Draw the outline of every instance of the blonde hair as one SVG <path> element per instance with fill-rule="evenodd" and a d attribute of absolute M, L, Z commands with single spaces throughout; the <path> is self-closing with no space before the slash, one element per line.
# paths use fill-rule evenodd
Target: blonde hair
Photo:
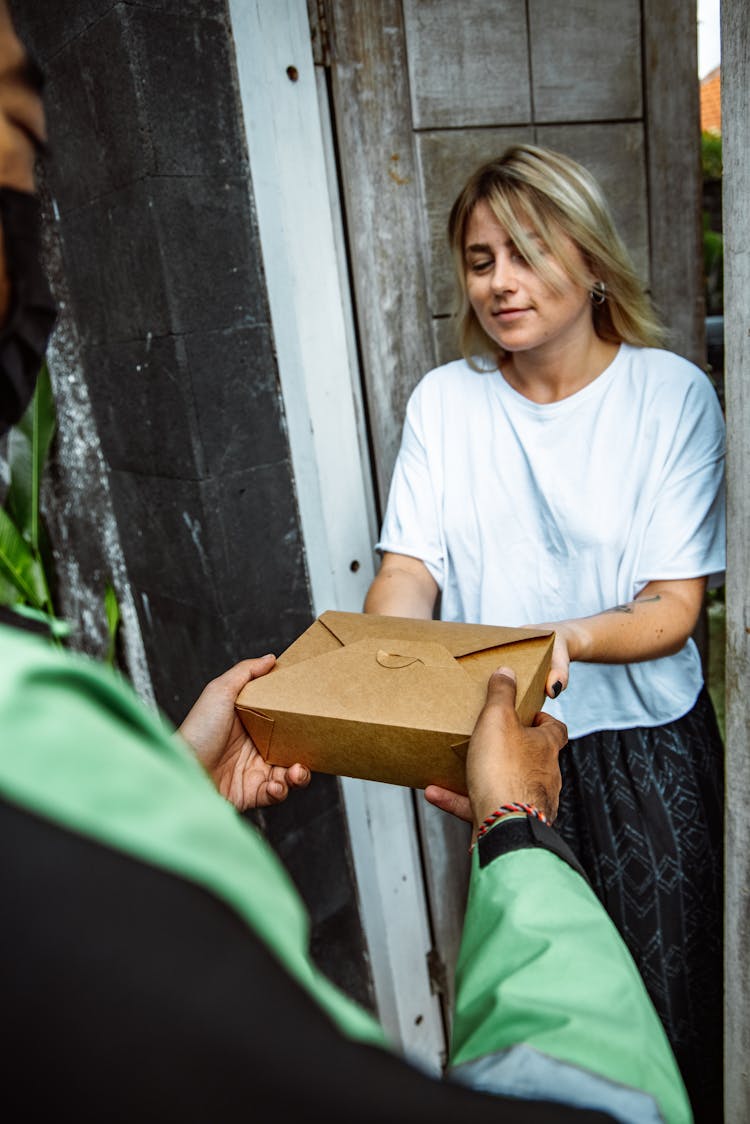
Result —
<path fill-rule="evenodd" d="M 465 359 L 475 368 L 477 359 L 497 361 L 499 346 L 483 330 L 468 299 L 466 283 L 465 240 L 469 221 L 477 204 L 484 200 L 533 269 L 554 288 L 560 289 L 560 280 L 537 244 L 537 237 L 570 278 L 589 287 L 591 282 L 572 255 L 565 236 L 577 247 L 592 276 L 606 286 L 606 298 L 602 304 L 592 303 L 593 328 L 600 339 L 647 347 L 660 345 L 665 337 L 663 329 L 638 278 L 629 255 L 616 230 L 605 198 L 594 176 L 571 158 L 546 148 L 528 144 L 509 147 L 500 157 L 481 166 L 472 174 L 453 205 L 447 229 L 458 283 L 457 315 L 460 348 Z"/>

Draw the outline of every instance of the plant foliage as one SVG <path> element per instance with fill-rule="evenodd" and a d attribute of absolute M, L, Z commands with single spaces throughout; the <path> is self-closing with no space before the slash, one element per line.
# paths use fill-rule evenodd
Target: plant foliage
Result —
<path fill-rule="evenodd" d="M 39 376 L 35 393 L 21 421 L 11 430 L 8 440 L 8 458 L 10 482 L 0 517 L 0 602 L 6 605 L 25 605 L 54 618 L 50 586 L 42 557 L 42 537 L 40 511 L 41 480 L 56 427 L 56 416 L 48 369 L 45 363 Z"/>
<path fill-rule="evenodd" d="M 703 179 L 720 179 L 722 175 L 722 138 L 720 134 L 703 131 L 701 135 L 701 160 Z"/>
<path fill-rule="evenodd" d="M 24 415 L 8 436 L 9 485 L 0 514 L 0 604 L 11 607 L 23 614 L 44 620 L 54 641 L 58 643 L 71 632 L 70 627 L 56 616 L 52 595 L 52 563 L 41 513 L 41 484 L 57 425 L 55 405 L 48 368 L 45 362 L 40 372 L 34 395 Z M 120 611 L 114 587 L 109 583 L 103 596 L 109 642 L 105 661 L 112 666 L 115 661 L 117 635 L 120 623 Z"/>

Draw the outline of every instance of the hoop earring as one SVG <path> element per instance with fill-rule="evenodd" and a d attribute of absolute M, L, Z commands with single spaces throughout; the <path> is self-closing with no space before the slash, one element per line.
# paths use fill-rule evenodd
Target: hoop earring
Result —
<path fill-rule="evenodd" d="M 605 303 L 607 296 L 605 283 L 600 280 L 594 282 L 592 289 L 590 292 L 590 299 L 595 306 L 600 306 Z"/>

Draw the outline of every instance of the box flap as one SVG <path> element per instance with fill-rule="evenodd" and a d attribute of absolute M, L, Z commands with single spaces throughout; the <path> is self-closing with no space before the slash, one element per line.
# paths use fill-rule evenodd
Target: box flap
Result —
<path fill-rule="evenodd" d="M 289 666 L 306 659 L 335 650 L 341 646 L 342 642 L 318 619 L 313 622 L 277 659 L 277 667 Z"/>
<path fill-rule="evenodd" d="M 243 719 L 246 728 L 264 759 L 268 760 L 270 752 L 274 728 L 274 720 L 261 712 L 249 709 L 244 712 Z"/>
<path fill-rule="evenodd" d="M 442 645 L 456 658 L 475 652 L 550 635 L 548 630 L 527 629 L 396 617 L 333 611 L 325 611 L 317 620 L 342 644 L 349 644 L 365 638 L 382 636 L 397 639 L 436 642 Z"/>
<path fill-rule="evenodd" d="M 237 700 L 237 709 L 259 711 L 269 716 L 276 714 L 307 714 L 312 725 L 318 717 L 353 720 L 367 724 L 448 732 L 469 736 L 486 694 L 486 688 L 467 674 L 448 651 L 440 644 L 389 637 L 372 636 L 316 657 L 277 669 L 245 685 Z"/>

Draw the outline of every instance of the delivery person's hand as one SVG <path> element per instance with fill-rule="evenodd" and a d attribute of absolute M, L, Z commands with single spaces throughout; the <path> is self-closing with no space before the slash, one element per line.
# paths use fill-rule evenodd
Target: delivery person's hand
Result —
<path fill-rule="evenodd" d="M 235 700 L 246 683 L 270 671 L 276 662 L 273 654 L 258 658 L 241 661 L 222 675 L 208 683 L 179 728 L 179 733 L 191 747 L 213 780 L 219 792 L 240 811 L 279 803 L 285 799 L 290 789 L 306 787 L 310 780 L 310 771 L 299 763 L 287 768 L 266 763 L 240 721 L 235 709 Z"/>
<path fill-rule="evenodd" d="M 13 28 L 6 0 L 0 0 L 0 187 L 31 193 L 35 190 L 34 167 L 36 152 L 46 139 L 44 111 L 40 95 L 41 75 L 29 59 Z M 5 320 L 10 301 L 10 280 L 6 271 L 1 228 L 0 231 L 0 324 Z"/>
<path fill-rule="evenodd" d="M 515 709 L 516 681 L 513 670 L 501 667 L 490 677 L 486 701 L 477 721 L 469 744 L 466 767 L 468 797 L 431 785 L 424 790 L 427 800 L 436 806 L 474 824 L 475 829 L 501 805 L 509 803 L 533 804 L 552 821 L 557 811 L 561 782 L 558 760 L 559 751 L 567 743 L 567 730 L 564 724 L 545 713 L 538 713 L 531 728 L 522 726 Z"/>

